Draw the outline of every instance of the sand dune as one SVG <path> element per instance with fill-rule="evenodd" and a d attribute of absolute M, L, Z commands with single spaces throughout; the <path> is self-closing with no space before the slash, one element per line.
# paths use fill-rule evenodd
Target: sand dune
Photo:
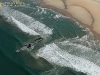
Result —
<path fill-rule="evenodd" d="M 66 12 L 66 17 L 68 13 L 73 17 L 75 17 L 73 18 L 77 20 L 81 23 L 84 23 L 82 24 L 88 27 L 90 26 L 90 28 L 93 28 L 89 30 L 93 31 L 92 30 L 94 31 L 92 32 L 95 32 L 99 34 L 100 37 L 100 0 L 42 0 L 43 2 L 41 3 L 44 3 L 40 5 L 44 5 L 43 4 L 46 6 L 51 6 L 57 9 L 57 10 L 61 10 L 62 13 L 62 10 L 65 14 Z M 65 4 L 66 2 L 67 9 L 65 9 Z"/>

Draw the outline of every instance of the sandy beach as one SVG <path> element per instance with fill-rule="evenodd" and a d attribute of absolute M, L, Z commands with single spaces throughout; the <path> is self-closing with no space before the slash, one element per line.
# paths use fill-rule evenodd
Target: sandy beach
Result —
<path fill-rule="evenodd" d="M 100 6 L 100 0 L 38 0 L 38 1 L 42 7 L 44 7 L 52 9 L 55 11 L 60 13 L 64 15 L 65 16 L 69 17 L 79 22 L 81 25 L 86 27 L 90 29 L 90 30 L 94 35 L 96 40 L 100 40 L 100 8 L 99 10 Z"/>

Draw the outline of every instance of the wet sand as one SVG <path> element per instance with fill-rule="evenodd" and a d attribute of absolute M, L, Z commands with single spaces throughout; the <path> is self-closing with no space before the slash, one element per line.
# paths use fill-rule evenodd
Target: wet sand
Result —
<path fill-rule="evenodd" d="M 81 25 L 86 27 L 90 29 L 90 31 L 94 34 L 95 40 L 100 40 L 100 0 L 37 0 L 37 2 L 39 2 L 42 7 L 53 9 L 53 10 L 62 14 L 65 16 L 70 17 L 70 18 L 75 20 L 79 22 Z"/>

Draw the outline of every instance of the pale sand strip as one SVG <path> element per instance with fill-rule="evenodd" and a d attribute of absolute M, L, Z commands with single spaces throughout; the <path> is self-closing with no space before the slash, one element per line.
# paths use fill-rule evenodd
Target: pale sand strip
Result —
<path fill-rule="evenodd" d="M 47 5 L 51 5 L 60 9 L 64 9 L 64 5 L 62 1 L 60 0 L 43 0 L 43 3 L 44 1 Z"/>
<path fill-rule="evenodd" d="M 44 7 L 50 8 L 56 11 L 61 13 L 66 16 L 67 16 L 76 20 L 84 26 L 89 27 L 87 28 L 91 28 L 89 29 L 94 33 L 95 39 L 100 39 L 100 3 L 98 1 L 90 0 L 65 0 L 67 4 L 67 9 L 65 9 L 64 2 L 63 4 L 62 0 L 37 0 L 40 1 L 41 5 Z"/>
<path fill-rule="evenodd" d="M 78 1 L 74 0 L 67 0 L 65 1 L 69 4 L 67 5 L 73 5 L 73 4 L 81 6 L 85 8 L 89 11 L 90 11 L 91 15 L 92 14 L 95 21 L 93 25 L 93 30 L 98 33 L 100 34 L 100 3 L 96 2 L 92 0 L 76 0 Z M 88 20 L 84 15 L 83 16 Z M 79 11 L 78 9 L 77 11 Z M 81 12 L 83 12 L 82 10 Z M 76 16 L 76 18 L 77 18 L 77 17 Z"/>
<path fill-rule="evenodd" d="M 91 17 L 90 13 L 87 10 L 81 7 L 78 6 L 75 6 L 73 5 L 73 6 L 68 6 L 67 8 L 69 8 L 67 10 L 74 17 L 81 21 L 81 22 L 85 24 L 92 25 L 92 21 L 94 20 Z M 82 10 L 83 12 L 81 12 Z M 85 15 L 83 16 L 83 15 Z M 85 17 L 84 17 L 85 16 Z"/>

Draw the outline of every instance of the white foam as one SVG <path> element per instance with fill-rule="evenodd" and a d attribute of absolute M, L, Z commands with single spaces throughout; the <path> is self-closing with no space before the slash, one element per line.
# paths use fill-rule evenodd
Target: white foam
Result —
<path fill-rule="evenodd" d="M 100 59 L 100 52 L 91 48 L 91 46 L 92 46 L 94 45 L 90 43 L 92 42 L 87 41 L 90 46 L 90 47 L 82 45 L 74 41 L 73 42 L 68 40 L 61 42 L 58 43 L 58 45 L 59 47 L 66 50 L 68 53 L 75 55 L 79 57 L 81 57 L 89 60 L 100 66 L 100 60 L 97 59 Z M 81 41 L 80 40 L 80 42 L 81 42 Z"/>
<path fill-rule="evenodd" d="M 39 50 L 39 51 L 36 55 L 37 57 L 41 57 L 47 60 L 48 61 L 53 64 L 58 65 L 62 67 L 69 67 L 75 69 L 76 71 L 80 71 L 86 73 L 88 75 L 100 75 L 100 67 L 93 63 L 88 60 L 87 60 L 83 58 L 82 58 L 72 55 L 65 51 L 59 48 L 57 47 L 59 46 L 55 46 L 57 45 L 53 43 L 48 45 L 47 45 Z"/>
<path fill-rule="evenodd" d="M 46 13 L 47 8 L 43 8 L 39 6 L 37 6 L 37 11 L 38 9 L 37 13 L 40 14 L 46 14 L 47 12 Z"/>
<path fill-rule="evenodd" d="M 76 38 L 72 40 L 73 39 L 69 39 L 66 41 L 62 42 L 61 41 L 62 45 L 68 46 L 68 45 L 72 46 L 72 50 L 70 51 L 76 50 L 74 51 L 79 52 L 76 56 L 73 54 L 69 54 L 66 49 L 66 51 L 65 51 L 61 49 L 55 44 L 54 43 L 47 45 L 39 50 L 39 51 L 36 55 L 36 57 L 41 57 L 45 59 L 51 63 L 53 64 L 60 65 L 62 67 L 70 67 L 78 71 L 80 71 L 88 74 L 89 75 L 100 75 L 100 69 L 99 65 L 100 63 L 99 59 L 100 59 L 99 55 L 100 53 L 95 54 L 95 51 L 92 51 L 94 50 L 90 48 L 92 47 L 96 44 L 96 46 L 99 45 L 99 46 L 95 48 L 99 48 L 100 45 L 95 43 L 93 42 L 90 43 L 89 41 L 91 40 L 90 36 L 85 35 L 87 36 L 85 36 L 81 38 L 80 40 L 78 36 L 76 37 L 78 38 Z M 22 29 L 23 27 L 23 25 L 27 27 L 30 27 L 28 28 L 34 30 L 43 36 L 44 35 L 48 35 L 52 34 L 52 29 L 43 24 L 38 21 L 37 21 L 33 18 L 23 13 L 9 8 L 4 8 L 6 9 L 0 9 L 0 14 L 2 14 L 9 17 L 9 16 L 13 16 L 10 18 L 14 21 L 13 22 L 18 24 L 18 27 Z M 57 15 L 53 18 L 57 18 L 61 17 L 61 15 Z M 87 44 L 88 42 L 89 47 L 86 47 L 85 44 Z M 41 13 L 44 13 L 44 9 L 43 9 Z M 75 44 L 76 42 L 81 43 L 79 44 Z M 26 31 L 25 30 L 28 30 L 26 29 L 24 30 L 22 31 L 28 32 Z M 89 35 L 92 35 L 92 33 L 89 33 Z M 81 54 L 85 54 L 83 55 L 81 57 Z M 80 49 L 80 53 L 79 51 L 78 49 Z M 79 24 L 78 22 L 75 23 Z M 22 25 L 21 27 L 19 26 Z M 93 40 L 93 35 L 92 38 Z M 92 60 L 93 59 L 95 60 Z M 91 61 L 93 62 L 90 62 Z"/>
<path fill-rule="evenodd" d="M 8 17 L 11 16 L 12 16 L 17 20 L 26 25 L 31 29 L 34 30 L 40 34 L 42 34 L 40 35 L 44 37 L 49 35 L 52 34 L 52 30 L 54 30 L 48 27 L 44 24 L 39 22 L 40 21 L 37 21 L 33 18 L 19 11 L 12 9 L 11 9 L 7 7 L 6 7 L 2 9 L 0 9 L 0 15 L 4 15 Z"/>
<path fill-rule="evenodd" d="M 15 25 L 14 26 L 18 27 L 20 29 L 24 32 L 29 34 L 30 35 L 40 35 L 31 29 L 27 27 L 27 26 L 13 18 L 11 15 L 10 17 L 8 17 L 6 21 L 11 23 Z"/>
<path fill-rule="evenodd" d="M 58 14 L 54 16 L 54 20 L 55 19 L 62 17 L 65 17 L 59 13 Z M 67 16 L 67 18 L 68 18 L 68 17 Z"/>

